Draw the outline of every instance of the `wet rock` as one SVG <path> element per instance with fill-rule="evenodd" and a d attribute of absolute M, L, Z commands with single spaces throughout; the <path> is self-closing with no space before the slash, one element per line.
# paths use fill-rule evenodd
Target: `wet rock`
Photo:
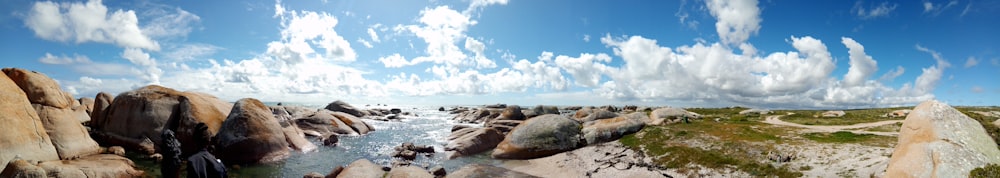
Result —
<path fill-rule="evenodd" d="M 287 141 L 281 127 L 271 113 L 268 107 L 256 99 L 249 98 L 245 98 L 237 101 L 232 110 L 220 129 L 217 136 L 216 150 L 222 150 L 217 152 L 217 156 L 225 162 L 232 164 L 257 163 L 269 163 L 283 160 L 289 156 Z"/>
<path fill-rule="evenodd" d="M 430 169 L 431 174 L 435 176 L 436 177 L 442 177 L 446 176 L 447 172 L 442 166 L 438 165 Z"/>
<path fill-rule="evenodd" d="M 345 168 L 344 166 L 336 166 L 338 167 L 334 167 L 325 177 L 326 178 L 334 178 L 338 176 Z"/>
<path fill-rule="evenodd" d="M 324 178 L 325 176 L 317 172 L 311 172 L 303 176 L 303 178 Z"/>
<path fill-rule="evenodd" d="M 581 127 L 580 123 L 564 116 L 558 115 L 550 114 L 536 117 L 529 120 L 512 130 L 496 148 L 491 156 L 497 159 L 530 159 L 544 157 L 581 147 L 586 144 L 582 141 Z"/>
<path fill-rule="evenodd" d="M 392 108 L 388 111 L 390 111 L 390 114 L 401 114 L 402 112 L 402 110 L 398 108 Z"/>
<path fill-rule="evenodd" d="M 326 139 L 323 139 L 323 144 L 326 146 L 336 146 L 336 145 L 339 141 L 339 139 L 337 135 L 333 134 L 329 134 L 328 136 L 324 137 Z"/>
<path fill-rule="evenodd" d="M 296 126 L 293 125 L 283 126 L 282 131 L 286 140 L 285 140 L 292 149 L 302 152 L 309 152 L 317 150 L 317 146 L 305 138 L 305 133 Z"/>
<path fill-rule="evenodd" d="M 438 110 L 439 111 L 443 112 L 446 111 L 444 107 L 439 107 Z"/>
<path fill-rule="evenodd" d="M 454 132 L 461 129 L 465 128 L 469 128 L 471 126 L 465 125 L 454 125 L 451 129 L 452 132 Z"/>
<path fill-rule="evenodd" d="M 394 157 L 401 158 L 405 160 L 413 160 L 415 159 L 417 154 L 415 151 L 409 150 L 402 150 L 397 152 L 393 155 L 392 156 Z"/>
<path fill-rule="evenodd" d="M 1000 150 L 981 124 L 949 106 L 934 100 L 930 100 L 922 103 L 915 107 L 911 113 L 906 117 L 900 130 L 899 141 L 890 158 L 886 172 L 886 177 L 968 177 L 970 170 L 990 164 L 1000 164 Z"/>

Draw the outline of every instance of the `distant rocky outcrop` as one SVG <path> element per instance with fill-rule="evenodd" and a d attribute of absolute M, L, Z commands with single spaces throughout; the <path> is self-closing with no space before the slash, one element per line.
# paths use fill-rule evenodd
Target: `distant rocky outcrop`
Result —
<path fill-rule="evenodd" d="M 598 120 L 603 119 L 613 118 L 618 116 L 618 114 L 613 112 L 602 109 L 598 109 L 591 107 L 587 107 L 576 111 L 576 112 L 573 116 L 573 118 L 581 122 L 586 122 Z"/>
<path fill-rule="evenodd" d="M 288 145 L 285 135 L 281 127 L 270 111 L 270 109 L 258 100 L 250 98 L 245 98 L 237 101 L 216 135 L 216 146 L 218 158 L 227 163 L 233 164 L 252 163 L 266 163 L 279 161 L 289 157 Z"/>
<path fill-rule="evenodd" d="M 147 154 L 152 154 L 155 148 L 154 144 L 160 143 L 160 135 L 163 129 L 169 129 L 176 132 L 177 139 L 181 142 L 183 153 L 195 153 L 199 148 L 193 147 L 195 126 L 199 123 L 205 123 L 211 133 L 217 133 L 233 105 L 208 94 L 193 92 L 181 92 L 173 89 L 155 85 L 150 85 L 141 88 L 119 94 L 107 108 L 103 119 L 93 119 L 101 122 L 91 122 L 96 134 L 100 136 L 99 141 L 103 140 L 103 144 L 123 146 L 128 149 L 143 151 Z M 99 93 L 98 101 L 102 100 Z"/>
<path fill-rule="evenodd" d="M 55 81 L 41 73 L 13 68 L 7 68 L 2 71 L 15 83 L 22 89 L 31 103 L 31 105 L 37 114 L 61 159 L 70 159 L 95 154 L 100 152 L 100 147 L 90 136 L 81 123 L 81 118 L 90 119 L 85 112 L 77 112 L 72 109 L 74 104 L 80 106 L 78 102 L 68 93 L 61 90 L 59 86 Z"/>
<path fill-rule="evenodd" d="M 981 124 L 946 104 L 931 100 L 922 103 L 915 107 L 903 122 L 899 137 L 899 141 L 892 154 L 886 172 L 886 177 L 967 177 L 972 169 L 990 164 L 1000 164 L 1000 153 L 995 142 L 986 132 Z"/>
<path fill-rule="evenodd" d="M 821 116 L 824 117 L 841 117 L 845 115 L 846 114 L 845 112 L 840 110 L 835 110 L 837 111 L 828 111 L 821 113 Z"/>
<path fill-rule="evenodd" d="M 554 106 L 549 106 L 539 105 L 535 107 L 534 106 L 533 110 L 537 115 L 554 114 L 560 114 L 558 107 Z"/>
<path fill-rule="evenodd" d="M 331 111 L 340 112 L 346 113 L 354 116 L 355 117 L 363 117 L 368 115 L 368 113 L 364 112 L 345 102 L 340 100 L 338 100 L 328 104 L 325 108 L 326 109 Z"/>
<path fill-rule="evenodd" d="M 765 109 L 745 109 L 747 110 L 740 111 L 739 114 L 742 115 L 762 115 L 771 114 L 772 112 L 772 111 Z"/>
<path fill-rule="evenodd" d="M 679 122 L 683 122 L 683 119 L 687 118 L 688 119 L 698 119 L 701 117 L 699 114 L 692 112 L 679 108 L 674 108 L 669 107 L 665 108 L 661 108 L 653 110 L 650 114 L 650 120 L 647 121 L 646 125 L 658 125 L 675 123 Z"/>
<path fill-rule="evenodd" d="M 356 135 L 361 135 L 366 134 L 375 129 L 359 118 L 349 114 L 341 112 L 336 112 L 325 110 L 321 110 L 303 118 L 293 119 L 298 127 L 307 132 L 316 132 L 317 135 L 337 134 Z"/>
<path fill-rule="evenodd" d="M 528 120 L 510 132 L 505 138 L 497 147 L 492 154 L 492 158 L 503 159 L 529 159 L 543 157 L 578 148 L 586 144 L 582 141 L 581 124 L 576 121 L 560 115 L 550 114 L 535 117 Z"/>

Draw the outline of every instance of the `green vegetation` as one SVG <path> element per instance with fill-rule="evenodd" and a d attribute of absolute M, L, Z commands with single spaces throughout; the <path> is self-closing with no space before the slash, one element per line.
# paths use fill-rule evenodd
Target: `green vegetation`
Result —
<path fill-rule="evenodd" d="M 864 145 L 886 147 L 890 147 L 892 143 L 896 141 L 896 137 L 887 136 L 883 136 L 868 134 L 856 134 L 851 132 L 843 131 L 831 133 L 807 133 L 802 136 L 808 139 L 822 143 L 855 143 Z"/>
<path fill-rule="evenodd" d="M 983 167 L 973 169 L 970 173 L 969 177 L 972 178 L 991 178 L 1000 177 L 1000 165 L 994 164 L 989 164 Z"/>
<path fill-rule="evenodd" d="M 630 148 L 655 157 L 654 161 L 664 167 L 677 169 L 683 172 L 695 168 L 688 165 L 695 164 L 712 169 L 727 168 L 739 170 L 755 176 L 778 177 L 801 177 L 802 173 L 795 171 L 787 165 L 775 166 L 762 154 L 745 154 L 753 152 L 761 153 L 778 152 L 774 148 L 773 143 L 789 142 L 782 136 L 792 133 L 785 128 L 775 127 L 753 121 L 727 120 L 719 122 L 712 120 L 707 119 L 693 121 L 689 124 L 674 124 L 667 126 L 648 126 L 638 133 L 626 136 L 618 141 Z M 712 145 L 710 150 L 686 145 L 685 140 L 698 140 Z"/>
<path fill-rule="evenodd" d="M 824 111 L 820 110 L 779 110 L 774 112 L 777 113 L 782 114 L 791 112 L 795 114 L 782 117 L 781 119 L 785 121 L 795 123 L 807 125 L 849 125 L 861 123 L 874 122 L 888 120 L 901 120 L 906 118 L 904 117 L 882 117 L 882 116 L 895 110 L 908 109 L 912 109 L 912 107 L 898 107 L 894 108 L 883 108 L 867 109 L 845 110 L 845 115 L 841 117 L 826 118 L 821 116 Z"/>
<path fill-rule="evenodd" d="M 890 124 L 874 127 L 864 129 L 865 131 L 880 132 L 898 132 L 900 129 L 902 125 L 902 122 L 898 123 L 892 124 Z"/>

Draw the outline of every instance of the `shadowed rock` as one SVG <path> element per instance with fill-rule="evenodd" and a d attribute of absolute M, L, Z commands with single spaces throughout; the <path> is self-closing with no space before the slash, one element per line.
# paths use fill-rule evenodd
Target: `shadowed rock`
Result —
<path fill-rule="evenodd" d="M 217 140 L 216 147 L 218 157 L 227 163 L 233 163 L 237 164 L 248 163 L 268 163 L 283 160 L 289 156 L 288 146 L 282 128 L 270 112 L 269 108 L 259 101 L 251 98 L 245 98 L 237 101 L 229 115 L 216 135 Z"/>
<path fill-rule="evenodd" d="M 0 130 L 2 130 L 2 134 L 0 134 L 0 145 L 0 164 L 6 164 L 12 160 L 16 155 L 23 159 L 48 161 L 46 160 L 58 160 L 59 156 L 43 126 L 41 120 L 29 102 L 24 92 L 11 80 L 4 74 L 0 74 L 0 114 Z M 5 170 L 1 166 L 0 171 Z"/>
<path fill-rule="evenodd" d="M 585 145 L 581 138 L 581 126 L 578 122 L 561 115 L 548 114 L 539 116 L 528 120 L 510 132 L 505 138 L 497 147 L 492 154 L 492 158 L 503 159 L 530 159 L 544 157 L 575 149 Z"/>

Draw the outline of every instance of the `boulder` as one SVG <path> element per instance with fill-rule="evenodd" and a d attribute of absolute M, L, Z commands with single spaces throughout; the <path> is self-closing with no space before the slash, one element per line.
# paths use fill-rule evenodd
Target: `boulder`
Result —
<path fill-rule="evenodd" d="M 607 106 L 603 106 L 599 107 L 599 109 L 606 110 L 612 112 L 618 112 L 620 111 L 619 108 L 616 107 L 611 105 L 605 105 Z"/>
<path fill-rule="evenodd" d="M 696 113 L 690 112 L 680 108 L 658 108 L 660 109 L 653 110 L 650 114 L 650 120 L 647 120 L 647 125 L 658 125 L 674 123 L 678 122 L 682 122 L 684 118 L 693 119 L 700 118 L 700 115 Z"/>
<path fill-rule="evenodd" d="M 526 119 L 524 115 L 521 111 L 521 108 L 517 105 L 509 105 L 508 107 L 504 109 L 501 113 L 496 119 L 497 120 L 524 120 Z"/>
<path fill-rule="evenodd" d="M 99 154 L 97 155 L 92 155 L 72 160 L 61 160 L 40 162 L 38 166 L 44 169 L 49 177 L 140 177 L 144 175 L 143 171 L 136 169 L 134 162 L 125 157 L 109 154 Z"/>
<path fill-rule="evenodd" d="M 439 111 L 443 112 L 446 111 L 444 107 L 439 107 L 438 110 Z"/>
<path fill-rule="evenodd" d="M 443 167 L 439 165 L 430 169 L 430 173 L 436 177 L 442 177 L 446 176 L 447 172 L 444 167 Z"/>
<path fill-rule="evenodd" d="M 95 119 L 91 124 L 95 129 L 100 141 L 104 144 L 122 146 L 128 149 L 146 151 L 146 154 L 152 154 L 151 150 L 145 150 L 145 140 L 150 140 L 149 145 L 161 144 L 161 134 L 163 129 L 174 130 L 184 153 L 193 153 L 200 149 L 196 147 L 194 135 L 195 127 L 198 123 L 204 123 L 211 133 L 217 133 L 226 117 L 232 109 L 232 104 L 220 100 L 212 95 L 194 92 L 180 92 L 166 87 L 151 85 L 137 89 L 119 94 L 107 108 L 104 112 L 104 119 Z M 102 98 L 99 93 L 98 100 Z"/>
<path fill-rule="evenodd" d="M 491 177 L 514 178 L 536 178 L 538 177 L 527 174 L 511 170 L 504 168 L 494 166 L 475 163 L 467 165 L 457 170 L 447 177 Z"/>
<path fill-rule="evenodd" d="M 286 140 L 285 140 L 291 148 L 301 152 L 309 152 L 317 150 L 317 146 L 305 138 L 305 133 L 297 127 L 293 125 L 288 125 L 290 126 L 283 127 L 282 130 Z"/>
<path fill-rule="evenodd" d="M 78 99 L 81 105 L 88 115 L 92 113 L 94 107 L 95 101 L 93 98 L 85 97 L 83 97 Z"/>
<path fill-rule="evenodd" d="M 58 154 L 61 159 L 69 159 L 99 153 L 100 149 L 99 145 L 90 136 L 86 129 L 81 123 L 89 119 L 84 108 L 66 92 L 60 89 L 60 87 L 55 81 L 43 74 L 31 71 L 31 72 L 21 69 L 8 68 L 3 70 L 6 75 L 10 77 L 27 96 L 32 107 L 35 111 Z M 79 113 L 73 110 L 74 105 L 79 109 Z"/>
<path fill-rule="evenodd" d="M 565 110 L 569 110 L 574 111 L 579 110 L 584 108 L 581 106 L 569 106 L 564 108 Z"/>
<path fill-rule="evenodd" d="M 335 146 L 339 141 L 339 137 L 335 134 L 330 134 L 327 136 L 323 137 L 322 141 L 325 146 Z"/>
<path fill-rule="evenodd" d="M 216 135 L 216 148 L 217 156 L 225 162 L 232 164 L 255 163 L 268 163 L 283 160 L 289 156 L 288 145 L 284 134 L 281 127 L 271 113 L 268 107 L 256 99 L 249 98 L 245 98 L 237 101 L 229 115 Z"/>
<path fill-rule="evenodd" d="M 845 115 L 846 113 L 843 111 L 838 110 L 836 111 L 827 111 L 822 113 L 821 116 L 824 117 L 841 117 Z"/>
<path fill-rule="evenodd" d="M 46 171 L 42 168 L 23 159 L 13 159 L 8 162 L 3 164 L 7 164 L 0 173 L 0 177 L 11 178 L 44 178 L 48 177 Z"/>
<path fill-rule="evenodd" d="M 125 156 L 125 150 L 123 147 L 119 146 L 110 146 L 112 147 L 108 147 L 106 153 L 108 154 L 112 154 L 120 156 Z"/>
<path fill-rule="evenodd" d="M 317 172 L 311 172 L 303 176 L 303 178 L 323 178 L 326 176 L 322 174 Z"/>
<path fill-rule="evenodd" d="M 69 109 L 62 109 L 39 104 L 32 104 L 42 122 L 44 127 L 59 155 L 60 159 L 70 159 L 95 154 L 101 152 L 100 147 L 97 142 L 92 139 L 86 129 L 75 117 L 76 112 Z"/>
<path fill-rule="evenodd" d="M 637 132 L 645 126 L 644 120 L 648 120 L 648 116 L 640 112 L 633 113 L 609 119 L 598 120 L 585 123 L 582 132 L 587 143 L 588 144 L 593 144 L 606 142 L 616 140 L 626 135 Z"/>
<path fill-rule="evenodd" d="M 913 110 L 906 109 L 902 109 L 904 110 L 895 110 L 889 113 L 888 112 L 888 116 L 893 117 L 905 117 Z"/>
<path fill-rule="evenodd" d="M 432 175 L 427 171 L 421 168 L 413 166 L 404 166 L 402 167 L 396 167 L 392 169 L 388 172 L 387 178 L 434 178 L 434 175 Z"/>
<path fill-rule="evenodd" d="M 326 109 L 331 111 L 347 113 L 356 117 L 362 117 L 367 116 L 360 111 L 362 110 L 357 109 L 344 101 L 338 100 L 328 104 L 325 108 Z"/>
<path fill-rule="evenodd" d="M 392 108 L 388 111 L 390 111 L 390 114 L 401 114 L 402 112 L 402 110 L 398 108 Z"/>
<path fill-rule="evenodd" d="M 618 116 L 618 114 L 606 110 L 600 109 L 591 109 L 588 108 L 584 109 L 577 110 L 577 112 L 573 115 L 574 119 L 575 119 L 581 122 L 586 122 L 598 120 L 603 119 L 613 118 Z"/>
<path fill-rule="evenodd" d="M 493 149 L 502 141 L 504 136 L 497 130 L 490 128 L 464 128 L 466 129 L 459 130 L 458 133 L 465 133 L 457 136 L 453 133 L 454 139 L 450 139 L 449 143 L 445 147 L 446 154 L 448 155 L 449 159 L 454 158 L 481 153 Z"/>
<path fill-rule="evenodd" d="M 498 159 L 530 159 L 544 157 L 575 149 L 585 145 L 581 138 L 581 124 L 564 116 L 552 114 L 547 114 L 530 119 L 514 129 L 507 135 L 503 141 L 498 144 L 491 156 Z"/>
<path fill-rule="evenodd" d="M 93 107 L 93 111 L 90 113 L 91 121 L 89 125 L 92 129 L 97 129 L 101 126 L 100 124 L 106 123 L 106 111 L 112 102 L 113 98 L 110 94 L 103 92 L 99 92 L 95 97 L 94 105 Z"/>
<path fill-rule="evenodd" d="M 295 125 L 301 129 L 307 131 L 313 131 L 317 132 L 321 135 L 325 135 L 334 133 L 339 134 L 343 134 L 358 135 L 358 132 L 353 128 L 342 121 L 338 118 L 334 116 L 334 112 L 330 111 L 323 110 L 310 115 L 303 118 L 295 119 Z"/>
<path fill-rule="evenodd" d="M 560 114 L 558 108 L 559 107 L 551 106 L 537 105 L 539 106 L 534 107 L 533 110 L 536 114 L 540 115 L 551 114 Z"/>
<path fill-rule="evenodd" d="M 487 105 L 483 106 L 486 108 L 495 109 L 502 109 L 507 107 L 507 105 L 505 104 L 501 104 L 497 103 L 499 104 Z"/>
<path fill-rule="evenodd" d="M 337 178 L 382 178 L 386 171 L 383 171 L 381 166 L 377 165 L 366 159 L 360 159 L 355 161 L 350 164 L 341 172 L 337 176 Z"/>
<path fill-rule="evenodd" d="M 529 109 L 524 109 L 521 111 L 526 119 L 529 119 L 538 116 L 539 114 L 534 111 L 535 110 Z"/>
<path fill-rule="evenodd" d="M 482 123 L 486 121 L 500 116 L 502 110 L 498 109 L 479 109 L 477 110 L 467 110 L 457 114 L 453 119 L 459 122 L 464 123 Z"/>
<path fill-rule="evenodd" d="M 741 111 L 737 114 L 744 115 L 764 115 L 772 113 L 772 111 L 765 109 L 749 109 Z"/>
<path fill-rule="evenodd" d="M 8 76 L 10 80 L 16 83 L 27 96 L 30 103 L 43 105 L 63 109 L 72 107 L 74 100 L 70 94 L 61 90 L 57 82 L 43 74 L 33 71 L 28 71 L 23 69 L 13 68 L 5 68 L 1 70 Z"/>
<path fill-rule="evenodd" d="M 990 164 L 1000 164 L 1000 153 L 995 142 L 986 132 L 981 124 L 949 106 L 931 99 L 916 106 L 903 122 L 898 139 L 898 143 L 894 149 L 886 170 L 886 177 L 968 177 L 970 170 Z"/>
<path fill-rule="evenodd" d="M 0 130 L 2 130 L 2 134 L 0 134 L 0 164 L 6 164 L 16 157 L 24 159 L 45 161 L 50 160 L 58 160 L 59 156 L 37 113 L 33 108 L 24 92 L 11 80 L 5 75 L 0 75 L 0 114 Z M 1 166 L 0 171 L 4 171 Z"/>
<path fill-rule="evenodd" d="M 374 129 L 374 128 L 369 125 L 359 118 L 342 112 L 333 112 L 332 115 L 351 128 L 356 132 L 359 134 L 363 135 L 368 133 L 375 130 Z"/>

